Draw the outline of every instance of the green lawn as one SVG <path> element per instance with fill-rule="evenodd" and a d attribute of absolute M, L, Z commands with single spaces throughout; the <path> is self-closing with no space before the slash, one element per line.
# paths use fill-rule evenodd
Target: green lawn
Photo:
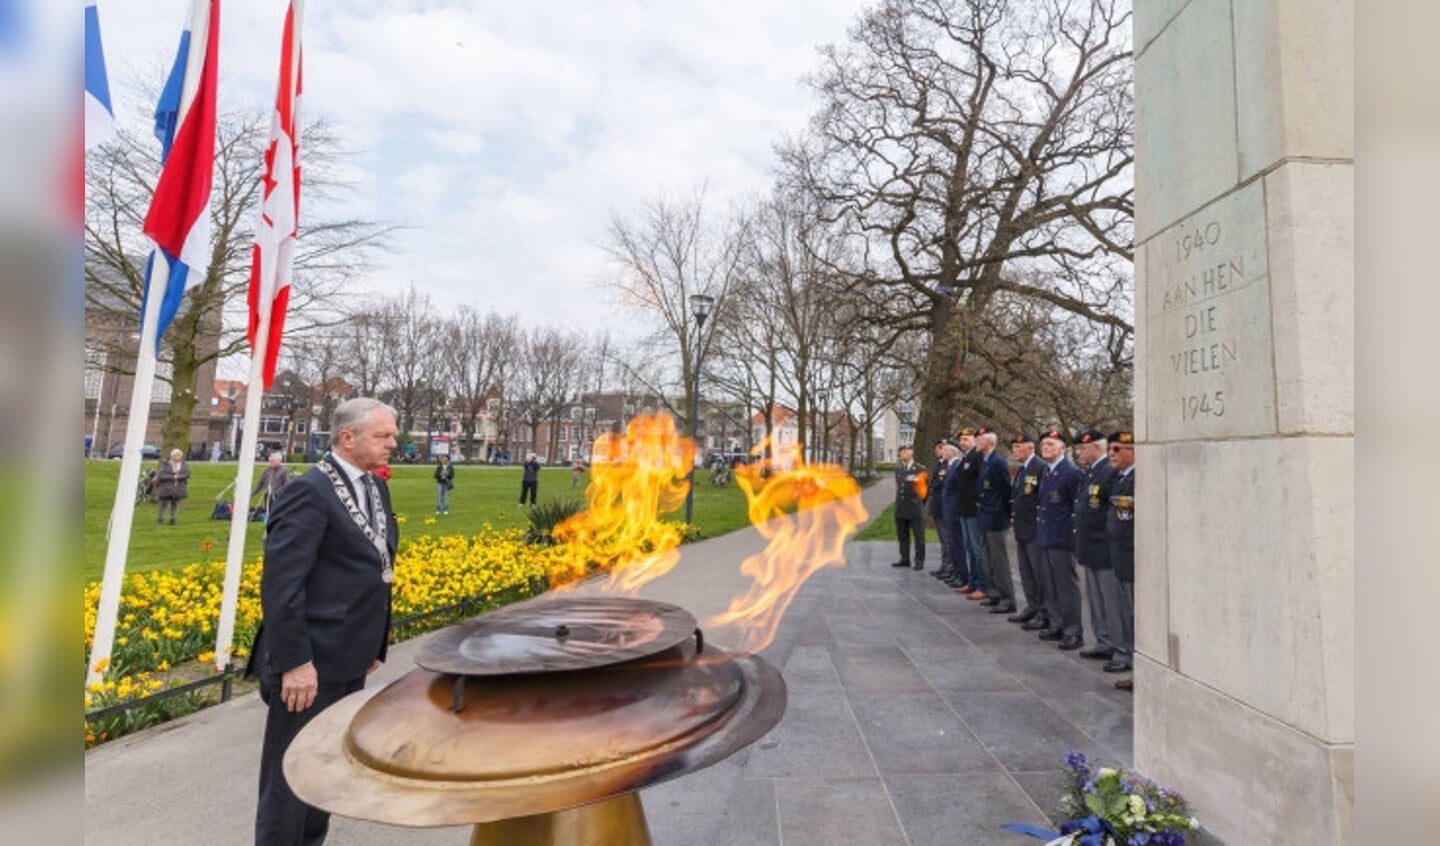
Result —
<path fill-rule="evenodd" d="M 395 466 L 390 486 L 396 513 L 407 518 L 401 537 L 420 533 L 469 534 L 488 521 L 497 528 L 526 524 L 525 511 L 517 505 L 521 474 L 520 467 L 457 466 L 449 516 L 434 516 L 433 465 Z M 235 464 L 191 463 L 190 497 L 182 502 L 175 526 L 155 524 L 155 503 L 137 506 L 126 573 L 180 568 L 192 563 L 225 559 L 230 522 L 209 519 L 216 497 L 235 477 Z M 85 461 L 84 563 L 86 583 L 101 579 L 106 551 L 106 533 L 120 465 L 118 461 Z M 696 472 L 694 520 L 705 537 L 720 535 L 748 525 L 745 496 L 735 485 L 721 488 L 709 484 L 708 470 Z M 581 489 L 572 487 L 571 471 L 566 467 L 543 468 L 539 484 L 539 500 L 582 495 Z M 261 550 L 261 524 L 250 523 L 247 531 L 246 559 L 254 559 Z M 423 524 L 427 517 L 437 521 L 431 527 Z M 672 518 L 683 519 L 683 506 Z"/>
<path fill-rule="evenodd" d="M 868 526 L 858 533 L 854 539 L 858 541 L 889 540 L 898 542 L 893 513 L 893 504 L 878 515 Z M 939 538 L 933 527 L 927 527 L 926 536 L 926 544 L 939 544 Z"/>

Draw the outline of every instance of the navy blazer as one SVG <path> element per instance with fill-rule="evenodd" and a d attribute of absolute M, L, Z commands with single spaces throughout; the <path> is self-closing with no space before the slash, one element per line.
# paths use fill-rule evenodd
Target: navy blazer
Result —
<path fill-rule="evenodd" d="M 961 459 L 958 458 L 946 464 L 942 493 L 944 519 L 948 522 L 958 521 L 961 517 L 961 510 L 962 492 L 966 487 L 966 474 L 960 472 Z M 973 478 L 968 480 L 973 486 Z"/>
<path fill-rule="evenodd" d="M 1040 499 L 1037 509 L 1037 531 L 1036 540 L 1040 547 L 1062 549 L 1073 551 L 1075 540 L 1073 512 L 1074 502 L 1084 485 L 1084 474 L 1067 458 L 1062 458 L 1055 467 L 1043 476 L 1040 486 Z"/>
<path fill-rule="evenodd" d="M 282 673 L 313 660 L 320 685 L 362 680 L 374 661 L 385 659 L 390 625 L 391 585 L 382 580 L 383 558 L 343 506 L 331 482 L 321 470 L 313 468 L 288 485 L 272 506 L 268 518 L 261 586 L 263 620 L 250 663 L 265 684 L 277 684 Z M 392 515 L 388 487 L 383 480 L 376 479 L 392 562 L 397 546 L 398 526 Z M 341 477 L 349 487 L 349 479 L 341 469 Z"/>
<path fill-rule="evenodd" d="M 935 462 L 928 484 L 928 492 L 926 502 L 926 511 L 938 520 L 945 520 L 945 515 L 943 497 L 944 483 L 947 472 L 947 462 L 942 458 L 938 458 Z"/>
<path fill-rule="evenodd" d="M 980 527 L 982 531 L 1004 531 L 1008 529 L 1011 510 L 1011 484 L 1008 463 L 996 449 L 984 458 L 979 477 L 978 488 L 980 515 Z"/>
<path fill-rule="evenodd" d="M 1123 476 L 1117 472 L 1111 491 L 1107 520 L 1107 534 L 1111 559 L 1118 578 L 1126 582 L 1134 582 L 1134 521 L 1135 509 L 1134 488 L 1136 471 L 1132 469 L 1129 473 Z"/>
<path fill-rule="evenodd" d="M 1103 457 L 1084 470 L 1085 483 L 1075 502 L 1076 532 L 1076 552 L 1079 563 L 1088 567 L 1106 569 L 1111 567 L 1107 528 L 1107 515 L 1115 472 L 1107 456 Z"/>
<path fill-rule="evenodd" d="M 1012 511 L 1014 532 L 1017 542 L 1030 542 L 1035 540 L 1037 528 L 1037 516 L 1040 481 L 1046 470 L 1044 463 L 1036 456 L 1032 455 L 1028 461 L 1020 466 L 1012 487 Z"/>
<path fill-rule="evenodd" d="M 961 456 L 958 463 L 951 468 L 951 474 L 958 476 L 958 480 L 956 514 L 960 517 L 974 517 L 978 515 L 980 507 L 979 494 L 979 482 L 984 458 L 976 447 Z"/>

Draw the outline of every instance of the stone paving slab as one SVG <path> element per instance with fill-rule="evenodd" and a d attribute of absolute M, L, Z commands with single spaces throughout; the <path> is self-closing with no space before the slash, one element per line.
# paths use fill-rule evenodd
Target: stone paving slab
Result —
<path fill-rule="evenodd" d="M 656 846 L 765 846 L 986 844 L 1022 846 L 1027 840 L 999 829 L 1001 822 L 1042 822 L 1055 797 L 1056 771 L 1072 746 L 1114 764 L 1131 762 L 1132 702 L 1095 663 L 1055 648 L 956 595 L 925 573 L 891 567 L 894 543 L 866 542 L 846 546 L 847 566 L 818 571 L 792 602 L 775 640 L 762 654 L 781 669 L 789 687 L 789 707 L 779 726 L 755 745 L 708 769 L 641 792 Z M 255 783 L 265 711 L 256 696 L 249 696 L 91 750 L 86 755 L 86 842 L 114 846 L 205 843 L 220 846 L 252 843 Z M 726 608 L 730 597 L 749 583 L 737 565 L 766 544 L 754 529 L 688 546 L 674 571 L 643 589 L 641 596 L 680 603 L 701 619 Z M 405 829 L 335 818 L 328 843 L 340 844 L 464 844 L 470 836 L 465 828 Z M 371 685 L 386 683 L 409 670 L 423 638 L 397 646 Z M 869 513 L 877 514 L 894 495 L 888 479 L 864 492 Z M 733 644 L 736 632 L 706 631 L 711 642 Z"/>

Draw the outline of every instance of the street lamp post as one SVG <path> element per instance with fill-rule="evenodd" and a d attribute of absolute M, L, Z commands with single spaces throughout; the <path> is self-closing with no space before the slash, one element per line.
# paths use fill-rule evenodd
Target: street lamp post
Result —
<path fill-rule="evenodd" d="M 824 443 L 828 438 L 828 428 L 825 418 L 828 401 L 828 390 L 820 389 L 817 394 L 820 408 L 818 419 L 820 431 L 816 444 L 820 461 L 828 461 L 828 450 Z"/>
<path fill-rule="evenodd" d="M 702 343 L 703 325 L 714 304 L 714 297 L 702 294 L 694 294 L 690 298 L 692 310 L 697 322 L 696 351 L 690 414 L 690 436 L 698 451 L 697 435 L 698 431 L 698 401 L 702 355 Z M 687 474 L 687 493 L 685 509 L 685 521 L 688 525 L 692 519 L 693 509 L 695 464 L 692 459 Z"/>

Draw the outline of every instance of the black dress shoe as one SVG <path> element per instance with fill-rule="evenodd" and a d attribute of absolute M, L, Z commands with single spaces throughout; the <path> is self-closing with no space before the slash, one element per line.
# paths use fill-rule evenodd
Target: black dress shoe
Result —
<path fill-rule="evenodd" d="M 1024 612 L 1015 614 L 1007 618 L 1007 622 L 1018 623 L 1025 623 L 1029 622 L 1037 616 L 1037 612 L 1033 609 L 1028 609 Z"/>
<path fill-rule="evenodd" d="M 913 569 L 917 571 L 924 571 L 924 562 L 918 562 L 913 565 Z"/>
<path fill-rule="evenodd" d="M 1021 626 L 1024 631 L 1034 631 L 1045 630 L 1049 628 L 1048 622 L 1037 617 L 1026 622 Z"/>
<path fill-rule="evenodd" d="M 897 562 L 892 562 L 891 567 L 895 568 L 910 567 L 910 562 L 904 561 L 895 561 Z"/>
<path fill-rule="evenodd" d="M 981 607 L 986 607 L 988 608 L 997 606 L 1000 604 L 998 600 L 992 597 L 988 597 L 979 601 Z"/>
<path fill-rule="evenodd" d="M 1114 685 L 1116 689 L 1127 691 L 1133 691 L 1133 678 L 1127 678 L 1116 681 Z"/>
<path fill-rule="evenodd" d="M 1066 636 L 1058 643 L 1058 649 L 1067 651 L 1078 649 L 1083 645 L 1083 641 L 1081 637 L 1077 636 Z"/>
<path fill-rule="evenodd" d="M 1060 641 L 1064 636 L 1060 630 L 1051 629 L 1047 629 L 1039 635 L 1039 639 L 1043 641 Z"/>
<path fill-rule="evenodd" d="M 1113 654 L 1112 650 L 1098 647 L 1084 650 L 1079 653 L 1082 658 L 1097 660 L 1109 660 Z"/>
<path fill-rule="evenodd" d="M 1003 604 L 999 604 L 988 609 L 988 613 L 993 614 L 1010 614 L 1015 611 L 1014 606 Z"/>
<path fill-rule="evenodd" d="M 1112 659 L 1102 666 L 1102 670 L 1107 673 L 1116 673 L 1129 672 L 1133 669 L 1130 664 L 1122 662 L 1118 660 Z"/>

